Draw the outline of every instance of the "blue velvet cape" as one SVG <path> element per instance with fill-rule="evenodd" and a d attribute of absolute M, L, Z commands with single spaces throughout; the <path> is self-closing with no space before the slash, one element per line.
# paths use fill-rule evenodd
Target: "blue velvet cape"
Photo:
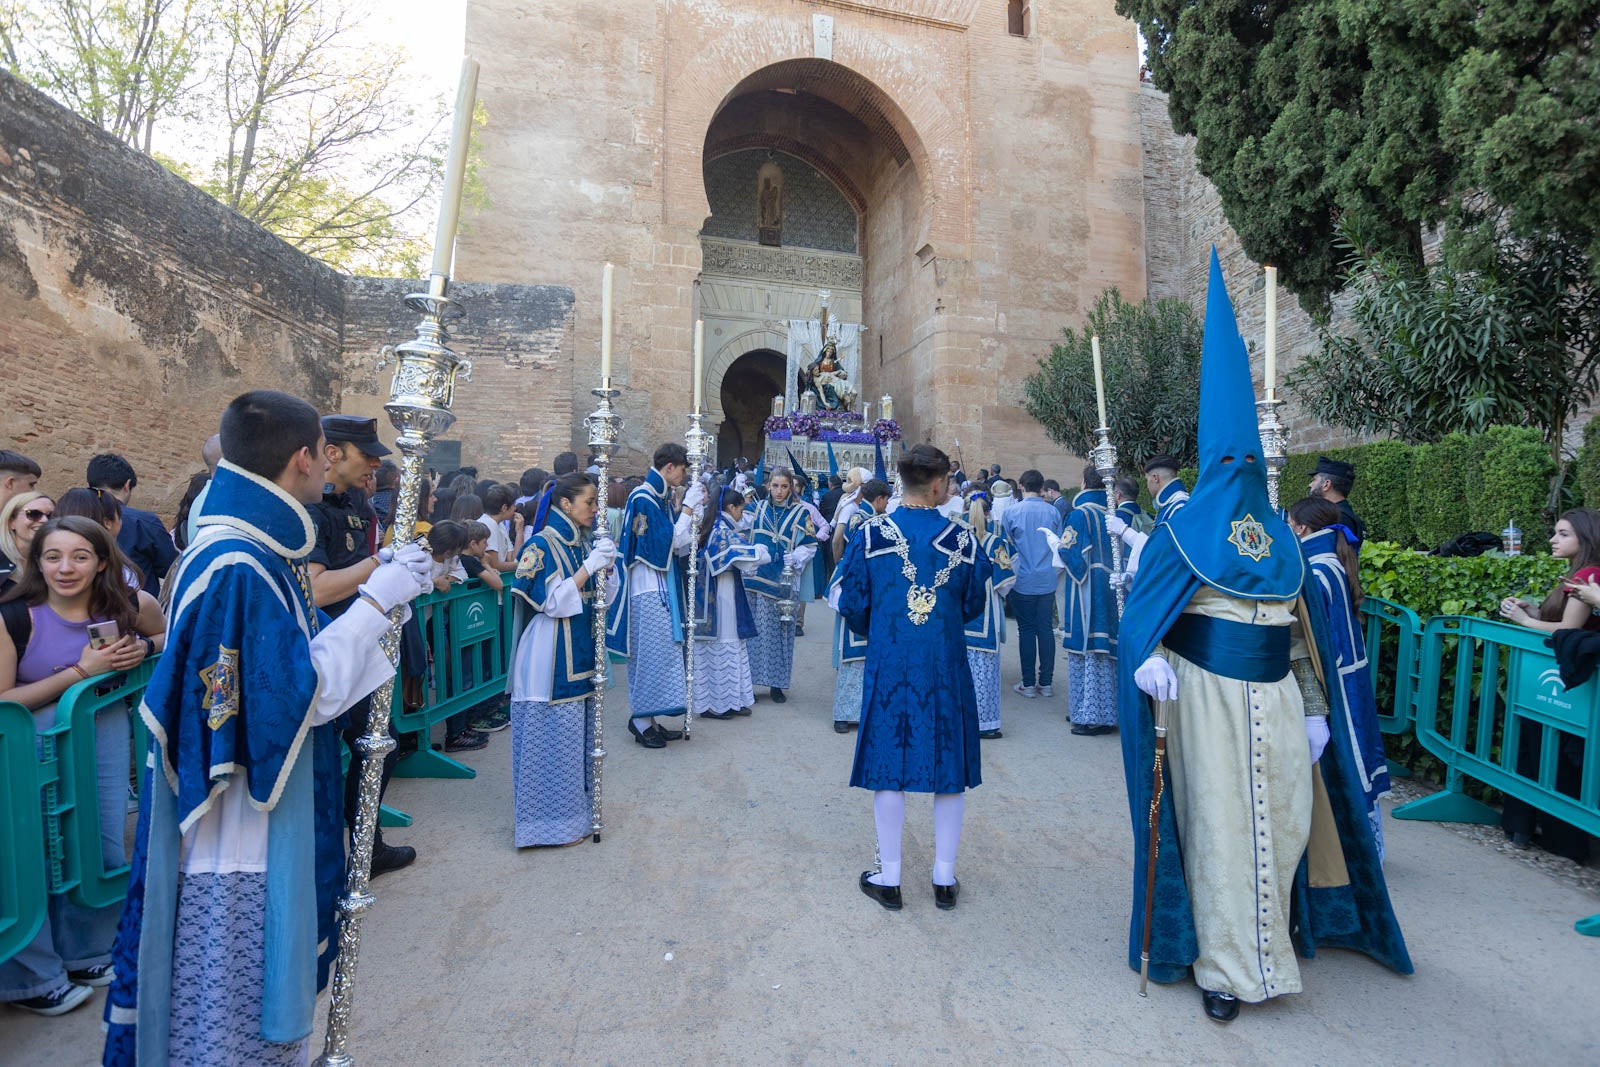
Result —
<path fill-rule="evenodd" d="M 992 528 L 979 542 L 979 548 L 990 563 L 990 571 L 982 615 L 968 623 L 964 631 L 967 648 L 991 652 L 997 652 L 1006 635 L 1004 612 L 996 604 L 995 591 L 996 587 L 1014 578 L 1011 553 L 1007 539 L 996 529 Z"/>
<path fill-rule="evenodd" d="M 976 695 L 964 650 L 964 625 L 982 614 L 988 594 L 989 564 L 970 529 L 930 509 L 901 506 L 894 515 L 872 516 L 849 544 L 841 568 L 839 610 L 852 630 L 870 638 L 863 674 L 863 707 L 850 785 L 869 789 L 956 793 L 981 783 Z M 933 611 L 921 626 L 912 622 L 907 604 L 909 586 L 895 542 L 903 537 L 920 586 L 931 587 L 945 565 L 952 565 L 945 583 L 936 590 Z"/>
<path fill-rule="evenodd" d="M 835 613 L 832 649 L 833 665 L 836 670 L 844 663 L 862 661 L 866 658 L 868 639 L 864 634 L 858 634 L 848 626 L 842 613 Z M 870 506 L 863 504 L 848 520 L 844 541 L 846 554 L 849 550 L 850 543 L 858 538 L 860 529 L 875 513 Z M 835 567 L 829 583 L 827 595 L 830 602 L 835 602 L 834 593 L 838 588 L 844 571 L 842 564 Z"/>
<path fill-rule="evenodd" d="M 669 491 L 659 471 L 652 469 L 647 473 L 645 481 L 630 493 L 623 515 L 617 571 L 618 595 L 608 609 L 607 646 L 612 654 L 624 658 L 629 657 L 629 574 L 634 563 L 642 563 L 661 574 L 673 625 L 672 640 L 684 641 L 687 610 L 686 576 L 681 561 L 673 549 L 674 530 L 679 509 L 672 504 Z"/>
<path fill-rule="evenodd" d="M 325 619 L 314 606 L 305 561 L 314 543 L 315 529 L 305 509 L 272 484 L 223 461 L 212 481 L 198 523 L 199 537 L 182 556 L 176 574 L 165 649 L 139 709 L 152 740 L 136 834 L 129 888 L 113 954 L 116 976 L 107 998 L 105 1064 L 166 1062 L 181 834 L 213 806 L 223 788 L 248 788 L 252 804 L 269 812 L 265 965 L 261 1034 L 268 1041 L 295 1042 L 311 1031 L 316 994 L 337 947 L 334 903 L 344 875 L 344 803 L 338 726 L 310 726 L 319 682 L 310 657 L 310 641 Z"/>
<path fill-rule="evenodd" d="M 589 547 L 588 542 L 560 510 L 552 508 L 547 514 L 545 526 L 529 539 L 518 560 L 511 591 L 533 612 L 543 612 L 548 584 L 573 577 L 582 566 Z M 554 704 L 587 699 L 592 694 L 595 668 L 594 615 L 595 583 L 591 580 L 579 591 L 584 609 L 578 616 L 552 619 L 557 624 L 550 703 Z"/>
<path fill-rule="evenodd" d="M 775 599 L 783 599 L 795 594 L 794 590 L 786 589 L 781 578 L 785 554 L 803 546 L 817 543 L 816 529 L 809 510 L 792 501 L 784 506 L 777 506 L 769 498 L 754 505 L 753 543 L 767 546 L 772 558 L 753 573 L 744 583 L 751 591 Z"/>
<path fill-rule="evenodd" d="M 1157 523 L 1166 522 L 1189 501 L 1189 492 L 1181 479 L 1176 479 L 1161 488 L 1154 499 L 1157 509 Z"/>
<path fill-rule="evenodd" d="M 1109 581 L 1113 563 L 1111 536 L 1106 529 L 1106 491 L 1085 489 L 1074 498 L 1073 507 L 1067 518 L 1058 552 L 1067 572 L 1062 619 L 1064 631 L 1063 648 L 1071 652 L 1116 654 L 1118 621 L 1116 598 Z"/>
<path fill-rule="evenodd" d="M 721 574 L 731 573 L 735 591 L 734 598 L 737 636 L 742 639 L 757 637 L 757 629 L 745 592 L 743 577 L 736 563 L 757 558 L 756 547 L 745 540 L 742 534 L 723 513 L 718 513 L 700 556 L 695 591 L 694 631 L 696 639 L 713 640 L 717 638 L 719 625 L 716 587 Z"/>

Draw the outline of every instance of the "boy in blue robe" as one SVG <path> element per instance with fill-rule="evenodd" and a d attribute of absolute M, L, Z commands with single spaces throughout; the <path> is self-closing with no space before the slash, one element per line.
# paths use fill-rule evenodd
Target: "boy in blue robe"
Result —
<path fill-rule="evenodd" d="M 1149 977 L 1173 983 L 1192 971 L 1207 1018 L 1226 1023 L 1237 1016 L 1240 1004 L 1301 991 L 1295 948 L 1308 957 L 1327 944 L 1361 950 L 1402 974 L 1412 965 L 1392 912 L 1353 764 L 1338 686 L 1323 699 L 1315 677 L 1317 663 L 1333 663 L 1324 617 L 1301 606 L 1305 567 L 1294 534 L 1269 503 L 1248 362 L 1213 250 L 1202 363 L 1199 441 L 1201 476 L 1192 500 L 1156 528 L 1145 546 L 1121 629 L 1120 721 L 1134 843 L 1129 964 L 1139 971 L 1145 918 L 1154 742 L 1154 698 L 1170 707 L 1150 934 Z"/>
<path fill-rule="evenodd" d="M 901 840 L 907 791 L 932 792 L 935 850 L 932 883 L 937 907 L 955 908 L 960 887 L 954 873 L 964 811 L 964 791 L 981 783 L 977 704 L 965 650 L 964 627 L 983 613 L 989 593 L 989 564 L 970 528 L 937 512 L 948 491 L 949 458 L 940 450 L 924 443 L 907 450 L 898 461 L 903 501 L 893 513 L 871 516 L 847 547 L 839 583 L 838 609 L 853 632 L 869 637 L 863 680 L 862 718 L 850 785 L 872 790 L 881 870 L 862 872 L 858 883 L 863 893 L 892 911 L 901 908 Z"/>
<path fill-rule="evenodd" d="M 320 422 L 312 406 L 285 394 L 260 390 L 234 399 L 221 418 L 222 461 L 211 483 L 195 540 L 178 563 L 167 643 L 139 709 L 151 739 L 130 881 L 114 954 L 116 977 L 107 999 L 105 1064 L 226 1063 L 303 1063 L 319 985 L 319 947 L 334 945 L 333 903 L 344 872 L 344 820 L 338 732 L 332 720 L 395 673 L 379 642 L 389 626 L 388 612 L 429 588 L 431 561 L 419 546 L 406 546 L 367 577 L 352 608 L 331 624 L 314 607 L 306 562 L 315 536 L 305 505 L 320 500 L 326 468 Z"/>
<path fill-rule="evenodd" d="M 843 734 L 858 728 L 862 709 L 863 674 L 867 648 L 867 636 L 854 632 L 838 612 L 839 585 L 843 572 L 842 566 L 836 566 L 828 587 L 827 602 L 836 611 L 832 651 L 836 675 L 833 726 L 836 733 Z M 868 519 L 886 510 L 891 490 L 885 481 L 870 478 L 859 489 L 859 506 L 852 503 L 838 535 L 841 562 L 848 546 Z"/>
<path fill-rule="evenodd" d="M 1063 645 L 1068 661 L 1069 713 L 1073 734 L 1095 736 L 1116 730 L 1116 667 L 1118 618 L 1116 601 L 1111 583 L 1115 562 L 1107 523 L 1107 492 L 1102 478 L 1094 466 L 1086 466 L 1083 473 L 1084 489 L 1076 496 L 1056 552 L 1056 563 L 1067 573 L 1063 614 Z"/>
<path fill-rule="evenodd" d="M 681 559 L 694 548 L 690 532 L 691 512 L 703 508 L 704 488 L 698 484 L 688 486 L 681 510 L 672 502 L 672 489 L 683 485 L 688 471 L 687 452 L 681 444 L 667 442 L 657 449 L 645 481 L 630 493 L 622 518 L 619 552 L 621 587 L 608 613 L 607 645 L 611 652 L 628 660 L 629 732 L 645 748 L 663 748 L 669 740 L 681 739 L 684 731 L 662 727 L 655 717 L 686 715 L 686 686 L 684 648 L 687 615 L 685 570 Z"/>

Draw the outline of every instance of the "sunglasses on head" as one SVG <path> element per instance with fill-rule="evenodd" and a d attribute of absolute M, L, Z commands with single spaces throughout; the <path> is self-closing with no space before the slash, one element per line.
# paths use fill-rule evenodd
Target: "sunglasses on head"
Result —
<path fill-rule="evenodd" d="M 49 519 L 53 516 L 53 512 L 34 508 L 25 508 L 22 512 L 26 519 L 32 522 L 41 522 Z"/>

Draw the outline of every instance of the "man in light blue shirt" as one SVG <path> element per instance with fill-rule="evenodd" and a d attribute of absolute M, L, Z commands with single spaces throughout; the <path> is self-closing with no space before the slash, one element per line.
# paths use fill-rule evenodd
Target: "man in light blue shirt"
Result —
<path fill-rule="evenodd" d="M 1059 571 L 1054 565 L 1051 543 L 1042 528 L 1058 538 L 1063 530 L 1061 517 L 1056 508 L 1040 496 L 1045 481 L 1038 470 L 1028 469 L 1018 479 L 1023 498 L 1007 507 L 1002 519 L 1005 535 L 1011 546 L 1016 580 L 1008 600 L 1018 629 L 1022 681 L 1012 689 L 1024 698 L 1052 697 L 1055 645 L 1053 630 L 1053 611 Z"/>

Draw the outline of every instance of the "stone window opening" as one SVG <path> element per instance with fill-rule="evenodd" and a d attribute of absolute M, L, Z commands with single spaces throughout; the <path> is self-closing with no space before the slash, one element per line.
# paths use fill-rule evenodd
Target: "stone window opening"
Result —
<path fill-rule="evenodd" d="M 1007 5 L 1008 31 L 1011 36 L 1028 37 L 1031 19 L 1031 9 L 1025 0 L 1008 0 Z"/>

